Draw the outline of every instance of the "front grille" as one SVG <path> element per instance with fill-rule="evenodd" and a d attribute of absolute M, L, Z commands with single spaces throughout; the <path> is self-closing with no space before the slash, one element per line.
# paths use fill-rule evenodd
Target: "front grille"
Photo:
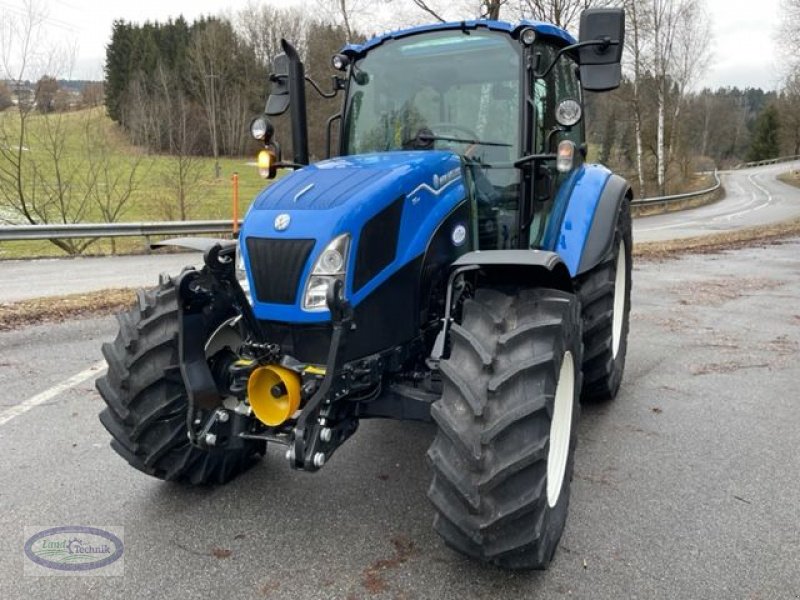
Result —
<path fill-rule="evenodd" d="M 300 279 L 314 244 L 314 239 L 269 239 L 248 237 L 246 241 L 249 260 L 255 291 L 256 299 L 261 302 L 279 304 L 294 304 L 296 301 Z"/>

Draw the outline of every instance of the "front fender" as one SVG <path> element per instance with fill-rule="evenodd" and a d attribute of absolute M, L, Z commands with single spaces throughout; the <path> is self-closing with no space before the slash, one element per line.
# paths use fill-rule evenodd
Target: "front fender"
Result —
<path fill-rule="evenodd" d="M 626 180 L 616 175 L 611 175 L 604 188 L 596 208 L 594 217 L 586 239 L 577 272 L 578 275 L 588 271 L 600 263 L 611 252 L 615 236 L 617 219 L 623 202 L 632 200 L 631 188 Z"/>
<path fill-rule="evenodd" d="M 555 252 L 543 250 L 489 250 L 468 252 L 452 263 L 452 269 L 470 266 L 478 266 L 482 273 L 494 283 L 503 285 L 514 284 L 551 287 L 572 293 L 573 287 L 570 272 L 561 257 Z"/>

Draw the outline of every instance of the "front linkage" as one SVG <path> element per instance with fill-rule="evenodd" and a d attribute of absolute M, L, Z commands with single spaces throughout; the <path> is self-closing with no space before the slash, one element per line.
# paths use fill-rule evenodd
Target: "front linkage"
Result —
<path fill-rule="evenodd" d="M 350 330 L 354 327 L 352 306 L 344 297 L 342 283 L 338 282 L 329 292 L 327 302 L 331 315 L 332 337 L 325 367 L 305 364 L 282 352 L 279 346 L 265 339 L 261 326 L 235 276 L 234 265 L 235 245 L 217 244 L 205 251 L 203 270 L 187 269 L 176 279 L 179 309 L 179 339 L 181 374 L 188 393 L 187 432 L 190 442 L 199 448 L 222 447 L 232 449 L 251 440 L 262 440 L 288 446 L 286 455 L 292 468 L 314 472 L 322 467 L 335 450 L 355 432 L 359 421 L 355 416 L 358 402 L 375 397 L 380 391 L 380 359 L 367 359 L 343 365 L 344 350 Z M 288 402 L 289 412 L 281 423 L 267 424 L 255 416 L 248 394 L 253 374 L 262 367 L 285 375 L 294 381 L 277 380 L 266 393 L 269 401 L 280 403 Z M 228 347 L 208 357 L 209 340 L 203 339 L 207 321 L 219 321 L 219 312 L 234 308 L 238 315 L 226 321 L 224 326 L 236 329 L 241 340 L 237 347 Z M 288 398 L 293 391 L 300 397 Z M 302 406 L 299 412 L 290 409 Z"/>

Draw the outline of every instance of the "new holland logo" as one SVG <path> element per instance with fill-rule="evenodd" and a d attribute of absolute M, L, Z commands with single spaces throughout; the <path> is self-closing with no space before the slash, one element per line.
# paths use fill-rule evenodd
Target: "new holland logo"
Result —
<path fill-rule="evenodd" d="M 444 187 L 451 182 L 460 177 L 460 168 L 456 168 L 441 175 L 435 174 L 433 177 L 433 188 L 437 190 Z"/>
<path fill-rule="evenodd" d="M 283 213 L 278 215 L 275 219 L 274 223 L 274 227 L 276 231 L 282 231 L 286 230 L 289 226 L 291 219 L 290 215 L 286 213 Z"/>

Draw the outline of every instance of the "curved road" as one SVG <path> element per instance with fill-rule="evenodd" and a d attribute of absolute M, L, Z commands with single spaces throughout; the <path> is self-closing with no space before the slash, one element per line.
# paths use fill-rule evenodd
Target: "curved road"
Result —
<path fill-rule="evenodd" d="M 724 199 L 713 204 L 689 210 L 636 219 L 634 226 L 634 234 L 636 242 L 660 241 L 705 235 L 738 229 L 774 223 L 800 216 L 800 189 L 777 180 L 777 176 L 790 170 L 800 168 L 800 161 L 720 173 L 726 195 Z"/>
<path fill-rule="evenodd" d="M 708 234 L 777 222 L 800 216 L 800 190 L 776 180 L 776 176 L 791 169 L 800 167 L 800 161 L 744 170 L 723 172 L 721 176 L 727 193 L 724 199 L 714 204 L 690 210 L 636 219 L 634 226 L 634 235 L 637 242 L 660 241 Z M 201 255 L 194 253 L 94 258 L 20 260 L 0 261 L 0 303 L 47 296 L 86 292 L 115 287 L 133 287 L 154 285 L 160 272 L 178 273 L 184 265 L 201 263 Z"/>

